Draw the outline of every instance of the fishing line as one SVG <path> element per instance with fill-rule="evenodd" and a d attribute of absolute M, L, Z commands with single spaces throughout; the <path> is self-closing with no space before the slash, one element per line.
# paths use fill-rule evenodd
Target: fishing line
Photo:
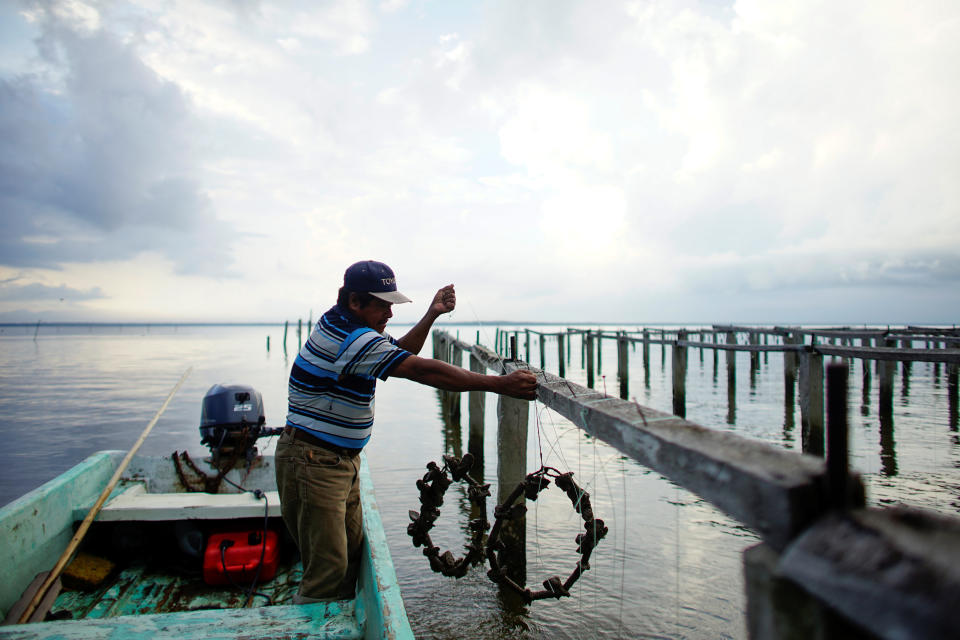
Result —
<path fill-rule="evenodd" d="M 679 531 L 680 525 L 679 521 L 680 499 L 680 487 L 674 483 L 675 489 L 675 499 L 674 503 L 675 517 L 675 613 L 675 626 L 679 634 L 680 626 L 680 538 Z"/>

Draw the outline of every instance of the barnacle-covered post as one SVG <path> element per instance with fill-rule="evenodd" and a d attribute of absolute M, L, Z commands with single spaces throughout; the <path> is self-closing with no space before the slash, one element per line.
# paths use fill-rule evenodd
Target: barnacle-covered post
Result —
<path fill-rule="evenodd" d="M 527 434 L 529 415 L 529 401 L 512 398 L 505 396 L 499 396 L 498 409 L 498 431 L 497 435 L 498 455 L 498 504 L 503 504 L 512 490 L 525 480 L 526 473 L 527 447 Z M 524 584 L 526 580 L 525 533 L 525 516 L 520 516 L 505 523 L 500 536 L 503 546 L 498 553 L 500 564 L 507 576 L 518 584 Z"/>

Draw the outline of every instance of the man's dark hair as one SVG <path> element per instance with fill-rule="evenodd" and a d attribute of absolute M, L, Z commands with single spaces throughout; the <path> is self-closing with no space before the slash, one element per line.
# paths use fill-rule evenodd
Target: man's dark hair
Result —
<path fill-rule="evenodd" d="M 370 302 L 374 300 L 374 296 L 366 292 L 359 292 L 351 291 L 342 286 L 338 293 L 337 304 L 344 309 L 349 309 L 350 294 L 353 293 L 357 295 L 361 308 L 366 307 Z"/>

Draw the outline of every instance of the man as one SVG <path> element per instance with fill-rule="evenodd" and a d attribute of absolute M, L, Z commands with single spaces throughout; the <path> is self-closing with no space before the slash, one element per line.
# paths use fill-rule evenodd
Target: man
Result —
<path fill-rule="evenodd" d="M 436 318 L 455 309 L 456 299 L 453 284 L 439 289 L 423 318 L 398 341 L 384 332 L 394 304 L 411 301 L 397 290 L 395 273 L 382 262 L 362 261 L 348 267 L 336 304 L 320 318 L 290 370 L 288 421 L 276 449 L 276 472 L 283 519 L 301 552 L 304 573 L 295 603 L 353 598 L 362 538 L 362 515 L 358 488 L 359 454 L 372 435 L 375 383 L 394 375 L 450 391 L 483 390 L 529 400 L 536 396 L 536 377 L 529 371 L 517 371 L 506 376 L 477 374 L 440 361 L 417 357 Z"/>

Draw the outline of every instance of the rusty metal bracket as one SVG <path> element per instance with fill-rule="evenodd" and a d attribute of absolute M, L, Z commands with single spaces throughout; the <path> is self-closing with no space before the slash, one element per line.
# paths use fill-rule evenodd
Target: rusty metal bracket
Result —
<path fill-rule="evenodd" d="M 420 493 L 421 512 L 409 511 L 410 523 L 406 529 L 415 547 L 424 547 L 423 553 L 428 559 L 432 570 L 445 576 L 459 578 L 465 576 L 471 565 L 479 564 L 483 561 L 484 549 L 484 537 L 490 525 L 487 519 L 486 498 L 490 495 L 489 484 L 481 484 L 468 475 L 474 461 L 472 454 L 468 453 L 461 458 L 443 455 L 444 465 L 441 469 L 433 460 L 427 464 L 427 473 L 415 483 Z M 439 515 L 445 492 L 453 481 L 468 483 L 467 495 L 470 501 L 478 510 L 482 516 L 469 522 L 470 542 L 465 546 L 466 554 L 458 559 L 450 550 L 442 552 L 433 544 L 429 532 Z"/>
<path fill-rule="evenodd" d="M 594 517 L 588 493 L 582 490 L 574 481 L 572 472 L 562 473 L 551 467 L 544 466 L 537 471 L 527 475 L 502 504 L 495 507 L 495 521 L 487 541 L 486 554 L 490 567 L 487 575 L 494 582 L 513 591 L 528 603 L 538 599 L 569 597 L 571 588 L 583 572 L 589 569 L 589 559 L 594 548 L 609 531 L 602 520 Z M 575 540 L 580 558 L 570 576 L 563 583 L 556 575 L 542 582 L 544 589 L 536 591 L 520 586 L 509 577 L 499 563 L 496 552 L 505 547 L 499 538 L 503 522 L 522 516 L 527 511 L 524 504 L 514 504 L 521 495 L 530 500 L 536 500 L 540 491 L 546 489 L 550 483 L 548 476 L 554 477 L 555 485 L 566 493 L 576 511 L 581 514 L 584 524 L 585 533 L 578 534 Z"/>

